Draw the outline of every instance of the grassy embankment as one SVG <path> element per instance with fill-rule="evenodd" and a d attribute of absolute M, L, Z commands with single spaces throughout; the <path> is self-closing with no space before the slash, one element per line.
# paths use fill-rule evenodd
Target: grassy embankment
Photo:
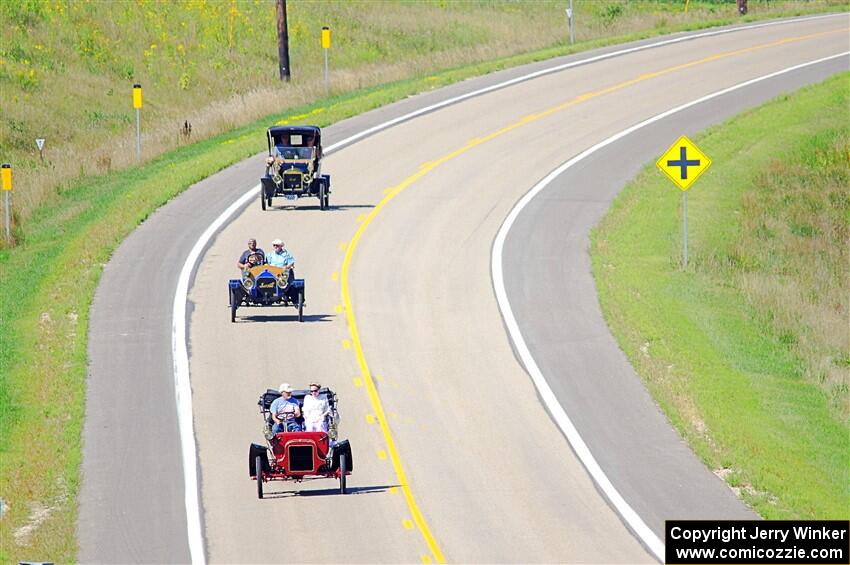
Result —
<path fill-rule="evenodd" d="M 275 62 L 268 56 L 268 41 L 258 48 L 250 39 L 270 26 L 269 4 L 237 3 L 235 49 L 230 52 L 222 4 L 213 3 L 156 4 L 61 2 L 0 2 L 1 28 L 10 35 L 0 46 L 0 80 L 6 105 L 0 129 L 0 159 L 15 163 L 16 247 L 0 249 L 0 489 L 4 505 L 0 528 L 0 561 L 37 560 L 73 561 L 76 550 L 74 532 L 85 380 L 88 308 L 103 265 L 119 242 L 153 210 L 196 181 L 262 149 L 262 129 L 280 119 L 305 120 L 323 126 L 414 93 L 506 67 L 567 53 L 561 8 L 558 2 L 535 3 L 536 12 L 509 2 L 454 4 L 427 3 L 401 9 L 394 3 L 366 4 L 356 11 L 347 4 L 289 2 L 294 76 L 291 85 L 274 84 Z M 591 13 L 578 12 L 576 51 L 618 41 L 605 35 L 631 33 L 628 39 L 738 20 L 731 7 L 692 2 L 689 17 L 682 16 L 680 4 L 593 3 Z M 133 114 L 129 107 L 129 85 L 136 80 L 145 83 L 145 165 L 133 166 Z M 324 22 L 334 26 L 332 98 L 316 102 L 323 92 L 319 52 L 307 46 Z M 472 63 L 537 48 L 550 29 L 549 49 L 485 63 Z M 40 165 L 32 139 L 47 137 L 46 164 Z M 788 3 L 773 2 L 760 16 L 789 13 Z M 195 126 L 189 140 L 176 134 L 185 117 Z M 804 8 L 821 9 L 836 2 L 817 2 Z M 238 130 L 197 141 L 249 122 Z M 514 30 L 525 29 L 523 41 Z"/>
<path fill-rule="evenodd" d="M 702 459 L 765 518 L 850 518 L 850 436 L 847 417 L 850 412 L 848 330 L 848 239 L 850 223 L 850 75 L 844 74 L 738 117 L 694 139 L 714 163 L 688 193 L 689 267 L 681 270 L 682 222 L 679 190 L 651 165 L 621 193 L 593 236 L 593 267 L 605 316 L 618 341 L 666 414 Z"/>

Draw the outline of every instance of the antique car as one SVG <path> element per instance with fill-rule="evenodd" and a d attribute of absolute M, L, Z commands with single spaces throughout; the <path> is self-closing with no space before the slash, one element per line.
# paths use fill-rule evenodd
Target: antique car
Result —
<path fill-rule="evenodd" d="M 258 402 L 263 420 L 263 427 L 266 445 L 252 443 L 249 452 L 249 476 L 256 481 L 258 498 L 264 498 L 264 483 L 272 481 L 291 481 L 298 483 L 303 481 L 324 478 L 338 478 L 340 494 L 347 494 L 347 477 L 353 471 L 353 458 L 349 440 L 337 441 L 339 417 L 337 409 L 338 401 L 335 393 L 326 387 L 321 387 L 319 395 L 327 400 L 331 408 L 331 415 L 328 419 L 328 431 L 301 431 L 273 432 L 270 408 L 274 400 L 281 396 L 279 392 L 269 389 L 260 396 Z M 301 404 L 308 390 L 294 390 L 291 397 Z"/>
<path fill-rule="evenodd" d="M 273 126 L 267 131 L 268 153 L 266 160 L 266 172 L 261 181 L 261 190 L 260 195 L 262 210 L 272 206 L 272 198 L 282 196 L 290 200 L 306 197 L 318 197 L 321 210 L 329 208 L 330 176 L 321 174 L 321 161 L 322 157 L 321 132 L 317 126 Z"/>
<path fill-rule="evenodd" d="M 242 306 L 291 306 L 298 309 L 298 322 L 303 322 L 303 311 L 305 304 L 305 280 L 294 278 L 294 270 L 290 267 L 284 268 L 266 264 L 256 264 L 243 271 L 240 279 L 229 279 L 229 303 L 231 315 L 231 322 L 235 322 L 237 309 Z"/>

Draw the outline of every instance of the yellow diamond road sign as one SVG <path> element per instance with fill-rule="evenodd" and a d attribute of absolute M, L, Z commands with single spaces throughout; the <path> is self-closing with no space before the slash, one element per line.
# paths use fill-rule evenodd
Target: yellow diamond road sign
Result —
<path fill-rule="evenodd" d="M 686 191 L 711 164 L 711 160 L 685 136 L 681 136 L 661 157 L 656 163 L 657 167 L 669 177 L 681 190 Z"/>

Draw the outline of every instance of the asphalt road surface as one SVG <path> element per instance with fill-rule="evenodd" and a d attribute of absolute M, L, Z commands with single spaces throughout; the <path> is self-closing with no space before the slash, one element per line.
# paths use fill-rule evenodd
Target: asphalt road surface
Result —
<path fill-rule="evenodd" d="M 571 157 L 628 127 L 683 103 L 774 71 L 847 51 L 847 15 L 714 34 L 603 58 L 475 96 L 403 122 L 328 153 L 322 169 L 332 175 L 331 210 L 319 211 L 317 199 L 289 203 L 276 198 L 274 210 L 263 212 L 256 197 L 217 233 L 197 265 L 189 297 L 189 358 L 205 558 L 211 562 L 342 562 L 647 563 L 657 560 L 650 540 L 637 534 L 599 490 L 544 407 L 505 329 L 493 289 L 489 258 L 495 235 L 514 204 L 540 179 Z M 657 537 L 666 518 L 733 518 L 753 516 L 724 485 L 689 452 L 649 398 L 601 320 L 587 256 L 587 233 L 624 182 L 676 140 L 773 97 L 848 69 L 846 56 L 754 84 L 666 118 L 603 149 L 554 182 L 521 214 L 504 244 L 506 287 L 519 326 L 538 365 L 612 484 Z M 79 530 L 81 562 L 188 562 L 190 558 L 172 353 L 172 305 L 179 272 L 199 236 L 223 210 L 258 182 L 263 160 L 259 155 L 203 181 L 158 211 L 124 242 L 106 268 L 91 311 L 89 380 Z M 259 501 L 247 471 L 248 444 L 263 440 L 256 400 L 261 392 L 285 381 L 302 388 L 314 380 L 334 389 L 341 398 L 342 436 L 351 439 L 356 464 L 348 496 L 337 495 L 335 480 L 267 484 L 267 498 Z M 308 288 L 305 322 L 298 323 L 293 309 L 240 309 L 237 323 L 230 324 L 226 285 L 249 236 L 268 249 L 277 236 L 285 241 Z M 325 129 L 325 147 L 413 110 L 538 70 L 624 49 L 617 47 L 498 73 L 409 99 Z"/>

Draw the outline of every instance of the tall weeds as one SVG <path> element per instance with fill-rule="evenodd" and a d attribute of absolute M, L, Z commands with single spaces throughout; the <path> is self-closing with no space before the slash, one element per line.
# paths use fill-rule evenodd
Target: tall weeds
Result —
<path fill-rule="evenodd" d="M 135 118 L 129 97 L 133 82 L 142 82 L 146 99 L 142 112 L 142 156 L 144 161 L 184 143 L 204 138 L 324 96 L 323 55 L 319 42 L 321 26 L 330 25 L 333 34 L 330 83 L 331 95 L 568 42 L 568 30 L 562 2 L 556 0 L 514 1 L 288 1 L 289 31 L 293 82 L 278 82 L 274 1 L 188 0 L 184 2 L 103 2 L 95 0 L 24 0 L 0 3 L 0 27 L 5 33 L 0 45 L 0 86 L 4 103 L 0 117 L 0 160 L 13 163 L 15 178 L 14 209 L 20 223 L 60 190 L 92 174 L 117 172 L 135 164 Z M 621 0 L 576 3 L 576 41 L 585 42 L 612 35 L 650 30 L 663 31 L 713 21 L 735 21 L 734 3 L 692 1 L 686 15 L 680 1 L 628 2 Z M 751 13 L 776 14 L 800 7 L 796 2 L 751 2 Z M 815 0 L 804 5 L 808 10 L 843 4 L 837 0 Z M 34 143 L 37 137 L 46 138 L 43 163 Z M 183 124 L 192 124 L 191 136 L 180 134 Z M 231 36 L 230 10 L 235 7 Z"/>

